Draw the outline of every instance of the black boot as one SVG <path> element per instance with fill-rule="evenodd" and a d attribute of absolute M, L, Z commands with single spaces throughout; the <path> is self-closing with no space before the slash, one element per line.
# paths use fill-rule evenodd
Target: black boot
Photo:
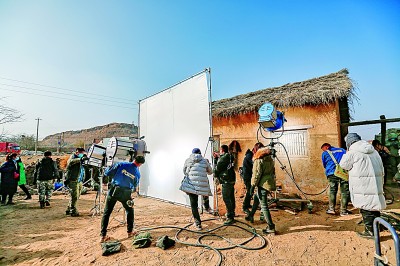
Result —
<path fill-rule="evenodd" d="M 50 206 L 50 202 L 49 201 L 45 201 L 45 206 Z"/>
<path fill-rule="evenodd" d="M 43 209 L 45 208 L 45 202 L 44 201 L 40 201 L 40 208 Z"/>

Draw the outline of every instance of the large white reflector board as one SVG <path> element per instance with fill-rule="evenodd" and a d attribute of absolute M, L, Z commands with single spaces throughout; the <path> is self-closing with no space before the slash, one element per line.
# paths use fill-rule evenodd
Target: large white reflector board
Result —
<path fill-rule="evenodd" d="M 182 204 L 189 205 L 189 198 L 185 193 L 179 190 L 180 184 L 183 177 L 183 166 L 185 161 L 191 153 L 192 149 L 196 147 L 200 149 L 203 155 L 211 161 L 212 146 L 208 142 L 210 134 L 210 123 L 209 100 L 206 71 L 161 92 L 155 95 L 140 101 L 139 106 L 139 125 L 140 135 L 145 137 L 147 148 L 150 152 L 146 157 L 146 163 L 141 166 L 140 194 Z M 208 177 L 213 192 L 213 184 L 211 176 Z M 211 204 L 213 199 L 210 199 Z"/>

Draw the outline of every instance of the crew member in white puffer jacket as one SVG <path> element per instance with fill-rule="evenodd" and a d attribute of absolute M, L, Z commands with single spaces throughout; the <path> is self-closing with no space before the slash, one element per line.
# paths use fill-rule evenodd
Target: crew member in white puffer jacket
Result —
<path fill-rule="evenodd" d="M 382 161 L 378 153 L 371 144 L 361 139 L 359 135 L 355 133 L 349 133 L 345 138 L 346 144 L 348 151 L 342 158 L 339 165 L 344 169 L 349 171 L 349 189 L 353 206 L 359 208 L 362 215 L 365 226 L 365 231 L 361 233 L 357 233 L 359 236 L 367 238 L 373 238 L 373 221 L 375 218 L 380 216 L 380 211 L 386 208 L 386 204 L 383 191 L 384 170 Z"/>
<path fill-rule="evenodd" d="M 208 196 L 212 196 L 211 189 L 210 190 L 209 180 L 207 176 L 212 174 L 212 168 L 208 160 L 203 157 L 199 148 L 194 148 L 189 158 L 185 162 L 183 169 L 184 175 L 187 176 L 181 186 L 181 190 L 187 193 L 189 197 L 193 216 L 195 221 L 194 224 L 198 230 L 202 230 L 201 221 L 198 209 L 198 195 L 203 196 L 204 204 L 206 211 L 210 211 Z"/>

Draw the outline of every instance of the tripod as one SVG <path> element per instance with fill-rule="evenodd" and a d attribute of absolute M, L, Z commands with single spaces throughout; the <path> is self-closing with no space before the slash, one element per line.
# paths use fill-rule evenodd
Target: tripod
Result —
<path fill-rule="evenodd" d="M 103 194 L 103 175 L 104 171 L 103 168 L 100 168 L 99 181 L 99 187 L 97 191 L 95 200 L 94 201 L 94 205 L 90 210 L 90 212 L 93 212 L 92 216 L 99 215 L 101 215 L 102 209 L 102 202 L 101 197 Z M 93 178 L 93 170 L 92 172 L 92 180 Z"/>

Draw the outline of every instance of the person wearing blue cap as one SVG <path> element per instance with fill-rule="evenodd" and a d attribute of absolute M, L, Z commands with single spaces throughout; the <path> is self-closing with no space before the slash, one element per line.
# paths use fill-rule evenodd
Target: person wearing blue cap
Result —
<path fill-rule="evenodd" d="M 340 185 L 340 192 L 341 196 L 340 205 L 340 216 L 346 216 L 352 213 L 347 209 L 349 201 L 350 194 L 349 189 L 349 185 L 348 181 L 336 176 L 335 177 L 335 172 L 336 164 L 339 164 L 343 156 L 346 152 L 346 150 L 342 148 L 334 147 L 330 143 L 325 143 L 321 145 L 322 152 L 321 157 L 323 166 L 325 170 L 325 174 L 328 180 L 330 188 L 329 191 L 329 205 L 326 214 L 336 215 L 335 209 L 337 193 Z"/>
<path fill-rule="evenodd" d="M 212 196 L 211 189 L 210 190 L 209 180 L 207 176 L 212 174 L 212 168 L 208 160 L 203 157 L 199 148 L 194 148 L 191 155 L 189 157 L 184 163 L 183 172 L 185 176 L 180 188 L 184 192 L 186 192 L 189 197 L 192 213 L 194 220 L 194 225 L 198 230 L 202 230 L 201 221 L 198 209 L 198 196 L 202 196 L 204 201 L 204 207 L 209 213 L 210 209 L 208 198 L 208 196 Z"/>
<path fill-rule="evenodd" d="M 359 135 L 355 133 L 350 133 L 345 137 L 346 145 L 348 150 L 340 162 L 340 166 L 344 169 L 349 171 L 349 184 L 351 200 L 354 207 L 359 208 L 362 216 L 365 227 L 365 231 L 356 233 L 361 237 L 373 239 L 373 222 L 375 218 L 380 216 L 380 211 L 386 208 L 385 198 L 383 193 L 384 169 L 382 161 L 378 153 L 370 143 L 361 139 Z"/>

